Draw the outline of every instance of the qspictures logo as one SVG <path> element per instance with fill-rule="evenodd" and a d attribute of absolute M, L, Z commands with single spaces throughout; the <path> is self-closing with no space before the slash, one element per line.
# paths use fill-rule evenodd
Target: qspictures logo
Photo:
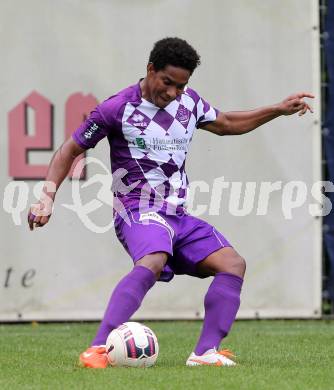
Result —
<path fill-rule="evenodd" d="M 272 182 L 227 182 L 224 177 L 218 177 L 210 183 L 204 180 L 190 182 L 185 205 L 189 213 L 198 217 L 205 215 L 214 216 L 231 215 L 235 217 L 254 215 L 259 217 L 268 215 L 274 209 L 280 213 L 285 220 L 292 220 L 300 208 L 304 207 L 311 217 L 319 217 L 328 215 L 333 207 L 325 192 L 334 192 L 334 184 L 328 181 L 322 181 L 316 182 L 310 187 L 301 181 L 292 181 L 284 183 L 280 181 Z M 80 176 L 80 170 L 93 163 L 101 170 L 86 181 L 72 180 L 71 185 L 71 197 L 72 203 L 64 203 L 56 207 L 64 207 L 74 213 L 88 230 L 97 233 L 105 233 L 114 227 L 114 221 L 111 214 L 113 210 L 124 219 L 126 223 L 131 225 L 131 221 L 128 217 L 127 209 L 119 199 L 135 190 L 139 195 L 138 207 L 141 214 L 156 213 L 163 208 L 164 204 L 161 194 L 166 193 L 167 189 L 163 183 L 155 188 L 154 198 L 148 184 L 142 186 L 140 180 L 128 186 L 124 184 L 123 179 L 129 172 L 122 167 L 111 174 L 108 168 L 99 160 L 93 157 L 83 159 L 83 165 L 77 164 L 75 174 Z M 3 210 L 12 216 L 12 220 L 15 225 L 21 225 L 26 223 L 26 216 L 29 205 L 28 200 L 30 189 L 26 181 L 11 181 L 5 188 L 3 198 Z M 49 192 L 55 191 L 55 183 L 39 181 L 31 188 L 35 197 L 39 201 L 43 186 L 47 186 Z M 102 226 L 94 220 L 94 212 L 102 207 L 108 208 L 104 214 L 111 215 L 108 223 Z M 51 199 L 45 199 L 45 206 L 40 215 L 48 215 L 53 208 L 53 203 Z M 90 186 L 94 186 L 94 191 L 90 192 L 92 199 L 83 201 L 82 193 Z M 175 215 L 177 211 L 177 204 L 169 204 L 165 214 Z M 207 196 L 209 202 L 201 203 L 196 200 L 201 193 Z M 169 189 L 171 194 L 175 191 L 174 187 Z M 143 219 L 143 223 L 150 220 Z M 114 193 L 119 195 L 114 197 Z"/>

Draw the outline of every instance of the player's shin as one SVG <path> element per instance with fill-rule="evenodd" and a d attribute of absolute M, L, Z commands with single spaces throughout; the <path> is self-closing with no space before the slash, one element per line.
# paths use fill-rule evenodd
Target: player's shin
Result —
<path fill-rule="evenodd" d="M 128 321 L 130 318 L 140 306 L 144 297 L 150 288 L 155 284 L 156 280 L 155 274 L 149 269 L 143 266 L 135 266 L 132 271 L 121 280 L 115 288 L 113 292 L 101 323 L 95 338 L 91 344 L 92 346 L 105 345 L 108 336 L 110 332 L 121 324 Z"/>
<path fill-rule="evenodd" d="M 218 349 L 221 341 L 228 333 L 234 321 L 240 305 L 240 296 L 243 280 L 241 277 L 228 273 L 222 272 L 216 274 L 213 281 L 210 286 L 204 300 L 205 310 L 205 314 L 202 331 L 199 340 L 195 349 L 195 355 L 201 355 L 211 349 Z"/>

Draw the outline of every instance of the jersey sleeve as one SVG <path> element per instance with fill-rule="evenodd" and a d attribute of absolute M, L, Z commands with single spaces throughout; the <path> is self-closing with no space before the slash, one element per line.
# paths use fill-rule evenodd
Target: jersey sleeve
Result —
<path fill-rule="evenodd" d="M 207 101 L 200 97 L 198 97 L 197 106 L 197 116 L 196 127 L 199 128 L 210 122 L 212 122 L 216 120 L 219 113 L 219 110 L 210 105 Z"/>
<path fill-rule="evenodd" d="M 196 91 L 188 87 L 187 87 L 185 91 L 186 95 L 187 95 L 192 99 L 194 106 L 192 111 L 196 119 L 196 128 L 199 128 L 210 122 L 212 122 L 216 120 L 219 113 L 219 110 L 218 110 L 212 106 L 205 100 L 201 97 L 199 95 Z"/>
<path fill-rule="evenodd" d="M 117 120 L 116 120 L 119 109 L 119 102 L 113 97 L 108 99 L 99 105 L 91 112 L 89 116 L 72 135 L 72 137 L 76 143 L 80 146 L 85 149 L 94 148 L 98 142 L 111 133 L 116 128 Z"/>
<path fill-rule="evenodd" d="M 81 147 L 85 149 L 94 148 L 98 142 L 102 139 L 108 134 L 109 126 L 105 122 L 100 109 L 98 105 L 90 114 L 89 116 L 72 135 L 72 137 L 77 144 Z"/>

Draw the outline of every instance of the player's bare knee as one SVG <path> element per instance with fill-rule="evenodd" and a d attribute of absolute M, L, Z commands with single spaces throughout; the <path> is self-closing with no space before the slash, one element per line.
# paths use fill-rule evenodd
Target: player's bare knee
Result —
<path fill-rule="evenodd" d="M 241 277 L 245 277 L 244 276 L 246 269 L 246 262 L 244 258 L 239 255 L 236 255 L 232 257 L 228 261 L 223 264 L 223 268 L 222 270 L 223 272 L 227 272 Z"/>
<path fill-rule="evenodd" d="M 145 256 L 136 262 L 135 266 L 139 266 L 137 265 L 143 266 L 149 269 L 155 274 L 157 280 L 158 279 L 159 279 L 161 273 L 167 261 L 168 256 L 166 253 L 162 253 L 158 252 L 160 253 L 153 253 Z"/>
<path fill-rule="evenodd" d="M 155 274 L 157 280 L 158 280 L 163 269 L 163 268 L 164 267 L 159 264 L 154 263 L 150 263 L 144 262 L 143 264 L 140 260 L 136 262 L 135 266 L 142 266 L 149 269 L 150 270 Z"/>
<path fill-rule="evenodd" d="M 235 265 L 238 270 L 238 276 L 239 276 L 243 277 L 245 273 L 246 269 L 246 262 L 244 258 L 240 256 L 238 256 L 236 260 L 236 261 Z"/>

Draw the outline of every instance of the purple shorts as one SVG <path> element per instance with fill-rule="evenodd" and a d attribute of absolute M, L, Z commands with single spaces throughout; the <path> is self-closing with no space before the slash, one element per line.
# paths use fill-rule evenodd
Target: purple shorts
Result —
<path fill-rule="evenodd" d="M 169 254 L 167 263 L 161 275 L 159 280 L 168 282 L 173 278 L 174 274 L 185 274 L 198 277 L 202 277 L 197 273 L 196 268 L 197 263 L 203 260 L 212 253 L 224 247 L 232 247 L 222 234 L 217 231 L 213 226 L 202 220 L 187 214 L 184 210 L 178 211 L 176 215 L 166 215 L 164 211 L 139 213 L 137 209 L 127 209 L 127 218 L 122 217 L 116 213 L 115 220 L 115 230 L 118 238 L 135 263 L 139 259 L 148 254 L 156 252 L 165 252 Z"/>

